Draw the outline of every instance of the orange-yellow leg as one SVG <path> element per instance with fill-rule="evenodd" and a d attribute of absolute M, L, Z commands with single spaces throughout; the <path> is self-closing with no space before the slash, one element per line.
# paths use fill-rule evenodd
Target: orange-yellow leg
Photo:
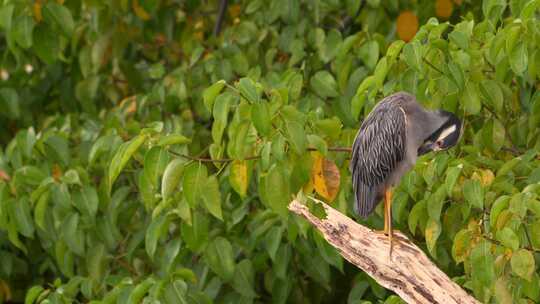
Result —
<path fill-rule="evenodd" d="M 384 196 L 384 230 L 382 231 L 376 231 L 379 233 L 384 233 L 388 238 L 390 244 L 389 253 L 389 254 L 390 259 L 392 254 L 393 248 L 393 239 L 392 216 L 392 210 L 391 206 L 392 202 L 392 189 L 388 187 L 385 191 Z"/>

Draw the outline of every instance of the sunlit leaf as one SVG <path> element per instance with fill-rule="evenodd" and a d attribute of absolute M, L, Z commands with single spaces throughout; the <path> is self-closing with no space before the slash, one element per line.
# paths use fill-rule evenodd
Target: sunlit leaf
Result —
<path fill-rule="evenodd" d="M 535 260 L 533 254 L 529 251 L 525 249 L 521 249 L 512 254 L 513 255 L 510 262 L 513 273 L 527 280 L 530 280 L 532 275 L 535 270 Z"/>
<path fill-rule="evenodd" d="M 313 181 L 315 190 L 317 193 L 330 202 L 334 200 L 336 196 L 339 191 L 340 181 L 340 175 L 339 170 L 335 164 L 331 161 L 325 158 L 319 153 L 313 153 L 314 158 L 313 165 L 311 173 L 311 177 Z"/>

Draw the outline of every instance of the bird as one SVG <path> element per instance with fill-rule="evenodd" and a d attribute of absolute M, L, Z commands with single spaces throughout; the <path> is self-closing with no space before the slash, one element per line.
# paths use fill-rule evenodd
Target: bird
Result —
<path fill-rule="evenodd" d="M 414 96 L 406 92 L 398 92 L 381 99 L 363 121 L 354 140 L 349 168 L 352 178 L 352 184 L 355 197 L 354 211 L 363 218 L 368 217 L 379 203 L 384 198 L 384 228 L 382 232 L 387 236 L 390 244 L 389 254 L 390 258 L 392 254 L 392 240 L 393 236 L 391 206 L 393 188 L 398 185 L 403 175 L 413 168 L 418 157 L 432 151 L 441 151 L 446 150 L 456 145 L 461 137 L 463 126 L 461 120 L 453 113 L 443 110 L 430 110 L 423 107 Z"/>

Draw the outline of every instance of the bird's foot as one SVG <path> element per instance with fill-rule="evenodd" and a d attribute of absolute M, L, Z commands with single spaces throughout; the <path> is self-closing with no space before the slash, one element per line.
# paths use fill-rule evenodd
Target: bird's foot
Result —
<path fill-rule="evenodd" d="M 392 255 L 394 244 L 400 240 L 399 238 L 394 238 L 396 232 L 400 232 L 397 230 L 393 230 L 389 233 L 388 231 L 384 230 L 374 230 L 375 233 L 381 235 L 383 235 L 388 239 L 389 243 L 389 257 L 391 260 L 392 256 Z"/>

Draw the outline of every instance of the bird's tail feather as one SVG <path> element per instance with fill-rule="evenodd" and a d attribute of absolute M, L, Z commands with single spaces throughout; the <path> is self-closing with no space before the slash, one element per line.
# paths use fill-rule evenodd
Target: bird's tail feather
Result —
<path fill-rule="evenodd" d="M 356 213 L 361 216 L 365 218 L 369 216 L 373 211 L 377 204 L 380 199 L 378 195 L 377 189 L 366 185 L 360 181 L 354 181 L 355 187 L 355 199 L 356 199 L 354 207 Z"/>

